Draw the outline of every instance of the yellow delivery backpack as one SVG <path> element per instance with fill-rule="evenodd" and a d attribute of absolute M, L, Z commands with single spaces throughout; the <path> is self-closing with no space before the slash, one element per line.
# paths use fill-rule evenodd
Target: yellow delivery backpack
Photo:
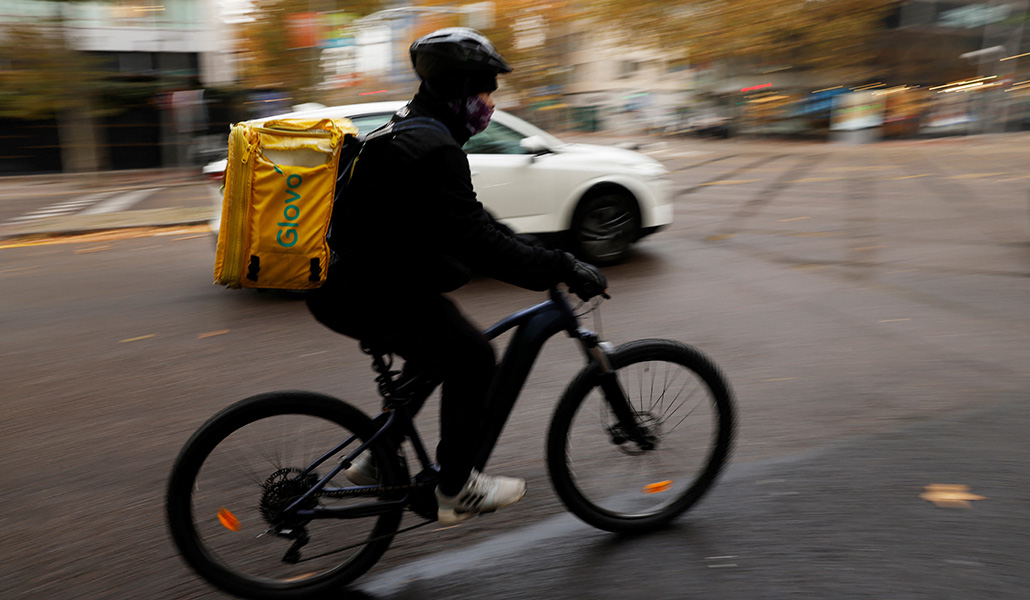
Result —
<path fill-rule="evenodd" d="M 341 158 L 347 177 L 360 145 L 357 139 L 358 130 L 346 119 L 281 119 L 238 123 L 231 128 L 221 219 L 214 272 L 215 283 L 234 288 L 310 289 L 319 287 L 325 280 L 329 257 L 326 235 L 329 227 Z"/>

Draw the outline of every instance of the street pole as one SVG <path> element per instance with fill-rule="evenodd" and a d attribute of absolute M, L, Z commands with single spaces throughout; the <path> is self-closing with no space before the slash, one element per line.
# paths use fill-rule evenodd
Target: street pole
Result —
<path fill-rule="evenodd" d="M 1022 41 L 1026 23 L 1030 15 L 1030 0 L 1023 0 L 1021 4 L 1019 26 L 1006 42 L 1006 54 L 1016 56 L 1022 53 Z M 1002 92 L 1004 98 L 1001 104 L 1001 114 L 1004 132 L 1007 128 L 1012 101 L 1012 93 Z M 1000 60 L 1005 62 L 1012 61 L 1000 70 L 1006 75 L 1012 75 L 1015 82 L 1019 71 L 1017 63 L 1019 59 L 1014 57 L 1010 59 L 1003 56 Z"/>

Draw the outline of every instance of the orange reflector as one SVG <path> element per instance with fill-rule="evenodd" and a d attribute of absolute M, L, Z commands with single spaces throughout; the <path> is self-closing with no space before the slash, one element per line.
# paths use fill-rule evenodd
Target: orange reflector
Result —
<path fill-rule="evenodd" d="M 648 494 L 652 494 L 664 492 L 670 489 L 673 483 L 671 480 L 667 480 L 646 485 L 643 488 L 643 493 Z"/>
<path fill-rule="evenodd" d="M 240 531 L 241 527 L 240 521 L 228 510 L 224 508 L 220 508 L 217 515 L 220 523 L 229 530 L 236 532 Z"/>

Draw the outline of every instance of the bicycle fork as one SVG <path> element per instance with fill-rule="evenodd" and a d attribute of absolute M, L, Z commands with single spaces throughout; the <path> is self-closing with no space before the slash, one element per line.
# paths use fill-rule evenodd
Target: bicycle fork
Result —
<path fill-rule="evenodd" d="M 612 367 L 608 356 L 613 348 L 610 343 L 601 341 L 597 333 L 579 327 L 574 334 L 581 342 L 588 357 L 598 368 L 598 383 L 609 405 L 617 420 L 608 430 L 614 444 L 621 446 L 628 441 L 635 443 L 642 452 L 655 449 L 655 436 L 639 426 L 637 415 L 618 380 L 616 372 Z"/>

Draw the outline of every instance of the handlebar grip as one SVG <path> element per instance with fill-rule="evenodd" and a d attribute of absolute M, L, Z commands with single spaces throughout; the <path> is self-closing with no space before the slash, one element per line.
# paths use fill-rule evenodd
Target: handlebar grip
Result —
<path fill-rule="evenodd" d="M 581 283 L 578 288 L 574 290 L 570 288 L 569 292 L 575 295 L 585 302 L 595 297 L 600 296 L 605 299 L 610 299 L 611 297 L 604 288 L 599 285 L 592 283 Z"/>

